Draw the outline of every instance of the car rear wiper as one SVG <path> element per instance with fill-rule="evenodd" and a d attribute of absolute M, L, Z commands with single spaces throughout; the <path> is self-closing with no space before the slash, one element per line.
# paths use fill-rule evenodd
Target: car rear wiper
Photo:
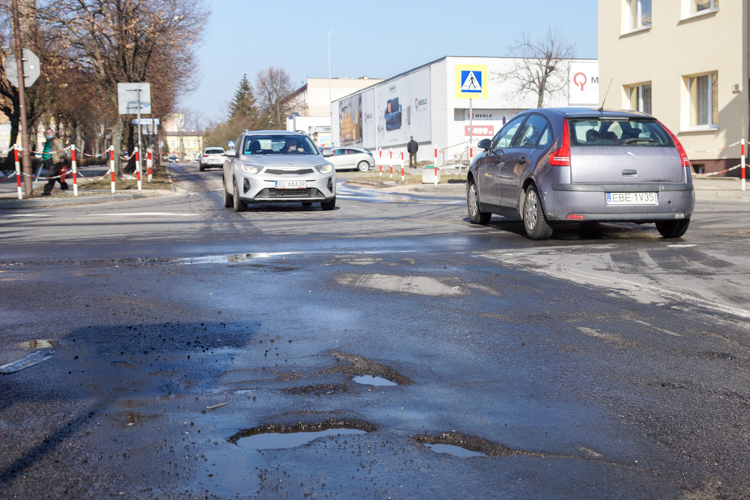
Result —
<path fill-rule="evenodd" d="M 623 144 L 629 144 L 637 142 L 655 143 L 659 143 L 659 141 L 653 139 L 645 138 L 629 138 L 631 139 L 626 139 Z"/>

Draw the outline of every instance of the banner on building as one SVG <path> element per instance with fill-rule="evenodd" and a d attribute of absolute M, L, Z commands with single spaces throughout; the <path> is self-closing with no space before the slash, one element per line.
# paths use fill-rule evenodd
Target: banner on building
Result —
<path fill-rule="evenodd" d="M 338 123 L 339 125 L 339 145 L 344 146 L 363 146 L 362 111 L 362 94 L 360 93 L 339 101 Z"/>
<path fill-rule="evenodd" d="M 599 106 L 599 83 L 598 62 L 579 62 L 570 62 L 569 100 L 568 104 L 572 106 Z"/>
<path fill-rule="evenodd" d="M 430 68 L 425 68 L 400 78 L 382 84 L 377 87 L 377 142 L 379 147 L 399 146 L 407 144 L 412 136 L 418 142 L 431 142 L 430 83 Z"/>

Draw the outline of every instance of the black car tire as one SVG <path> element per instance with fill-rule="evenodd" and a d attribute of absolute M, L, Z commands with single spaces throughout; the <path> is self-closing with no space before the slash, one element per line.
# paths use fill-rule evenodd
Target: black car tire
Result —
<path fill-rule="evenodd" d="M 321 206 L 322 210 L 328 211 L 336 209 L 335 208 L 336 202 L 336 198 L 334 197 L 331 201 L 323 202 L 321 202 Z"/>
<path fill-rule="evenodd" d="M 303 202 L 301 203 L 303 207 L 308 207 L 312 205 L 312 202 Z"/>
<path fill-rule="evenodd" d="M 245 211 L 247 207 L 246 203 L 242 202 L 240 198 L 238 187 L 235 179 L 233 183 L 234 188 L 233 191 L 233 207 L 236 212 L 241 212 Z"/>
<path fill-rule="evenodd" d="M 202 164 L 200 165 L 199 166 L 199 171 L 203 172 L 205 169 L 205 168 Z"/>
<path fill-rule="evenodd" d="M 357 169 L 362 172 L 365 172 L 369 170 L 370 166 L 368 162 L 366 161 L 360 161 L 357 165 Z"/>
<path fill-rule="evenodd" d="M 474 224 L 487 225 L 491 218 L 491 213 L 482 212 L 479 207 L 479 198 L 477 188 L 473 180 L 471 180 L 467 190 L 467 202 L 469 217 L 470 221 Z"/>
<path fill-rule="evenodd" d="M 538 192 L 534 185 L 529 185 L 526 191 L 526 195 L 524 203 L 523 221 L 526 232 L 529 238 L 533 240 L 540 240 L 549 239 L 553 233 L 553 229 L 549 224 L 545 216 L 544 212 Z"/>
<path fill-rule="evenodd" d="M 660 221 L 656 222 L 657 231 L 665 238 L 678 238 L 684 235 L 688 228 L 689 227 L 690 219 L 675 219 L 677 220 Z"/>
<path fill-rule="evenodd" d="M 226 208 L 229 208 L 233 206 L 233 196 L 227 191 L 224 178 L 222 175 L 223 206 Z"/>

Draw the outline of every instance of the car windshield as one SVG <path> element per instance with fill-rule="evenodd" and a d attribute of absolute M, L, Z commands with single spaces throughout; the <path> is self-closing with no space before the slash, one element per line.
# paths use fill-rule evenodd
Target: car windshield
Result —
<path fill-rule="evenodd" d="M 318 150 L 308 137 L 301 135 L 280 135 L 251 135 L 246 137 L 242 150 L 244 155 L 261 155 L 284 154 L 316 155 L 320 154 Z"/>
<path fill-rule="evenodd" d="M 593 146 L 664 147 L 674 147 L 674 143 L 667 131 L 654 120 L 633 118 L 614 118 L 598 117 L 596 118 L 577 118 L 568 120 L 570 130 L 571 146 Z"/>
<path fill-rule="evenodd" d="M 224 150 L 220 149 L 207 149 L 206 151 L 205 149 L 205 154 L 223 154 L 224 152 Z"/>

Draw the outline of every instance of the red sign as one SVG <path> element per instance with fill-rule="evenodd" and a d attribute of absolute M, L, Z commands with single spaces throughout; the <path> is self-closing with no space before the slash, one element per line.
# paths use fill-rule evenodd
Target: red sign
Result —
<path fill-rule="evenodd" d="M 472 135 L 475 136 L 487 136 L 491 137 L 494 136 L 494 125 L 474 125 L 473 128 L 473 135 L 471 126 L 465 126 L 465 136 L 468 137 Z"/>

